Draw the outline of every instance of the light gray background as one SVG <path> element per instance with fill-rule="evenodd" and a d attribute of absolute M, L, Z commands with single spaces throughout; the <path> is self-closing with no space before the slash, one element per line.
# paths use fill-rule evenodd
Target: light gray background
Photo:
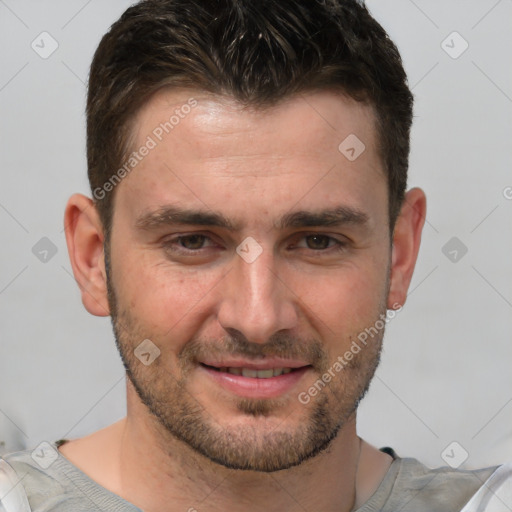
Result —
<path fill-rule="evenodd" d="M 406 306 L 388 326 L 382 363 L 359 413 L 359 433 L 376 446 L 392 445 L 401 456 L 413 456 L 432 466 L 446 465 L 441 455 L 453 440 L 460 444 L 447 451 L 456 465 L 469 453 L 463 467 L 476 467 L 512 460 L 512 199 L 512 164 L 512 65 L 512 0 L 370 0 L 369 7 L 399 46 L 416 100 L 410 169 L 410 186 L 421 186 L 428 195 L 428 213 L 419 260 Z M 0 254 L 0 442 L 0 452 L 36 446 L 43 440 L 79 437 L 114 422 L 125 414 L 124 372 L 115 347 L 109 319 L 90 316 L 84 309 L 71 272 L 63 230 L 63 215 L 66 198 L 76 191 L 89 194 L 86 173 L 84 125 L 85 84 L 92 55 L 102 34 L 131 2 L 119 0 L 62 0 L 48 1 L 0 0 L 0 61 L 1 163 L 0 216 L 2 239 Z M 30 45 L 46 30 L 60 45 L 48 59 L 41 58 Z M 34 255 L 31 248 L 43 237 L 48 237 L 58 250 L 45 264 Z M 441 250 L 453 236 L 469 249 L 453 263 Z M 455 60 L 444 51 L 442 41 L 457 53 L 464 43 L 451 32 L 457 31 L 470 46 Z"/>

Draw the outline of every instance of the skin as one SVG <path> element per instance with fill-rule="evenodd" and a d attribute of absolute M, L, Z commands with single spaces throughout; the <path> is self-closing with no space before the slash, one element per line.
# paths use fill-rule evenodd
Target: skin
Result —
<path fill-rule="evenodd" d="M 404 304 L 418 252 L 426 208 L 425 194 L 419 189 L 409 190 L 390 241 L 387 181 L 376 146 L 375 121 L 372 108 L 328 91 L 298 95 L 265 110 L 244 110 L 233 100 L 188 90 L 163 90 L 152 97 L 136 116 L 131 150 L 141 147 L 155 128 L 192 96 L 198 103 L 116 187 L 109 267 L 105 267 L 104 236 L 100 220 L 91 199 L 77 193 L 69 199 L 65 214 L 66 235 L 71 263 L 86 309 L 95 316 L 112 315 L 116 340 L 127 371 L 127 417 L 102 430 L 61 446 L 61 453 L 101 485 L 148 512 L 198 509 L 212 512 L 243 507 L 249 511 L 356 510 L 377 489 L 391 463 L 391 458 L 356 436 L 356 406 L 367 389 L 379 360 L 383 329 L 308 403 L 300 403 L 297 394 L 308 390 L 379 316 Z M 235 354 L 261 361 L 275 355 L 299 358 L 312 365 L 291 390 L 275 398 L 243 398 L 220 387 L 198 364 L 205 356 Z M 234 229 L 194 224 L 166 224 L 150 230 L 136 225 L 142 215 L 168 205 L 222 214 L 234 224 Z M 334 226 L 278 226 L 279 219 L 293 211 L 313 212 L 341 206 L 360 213 L 365 222 L 344 222 Z M 350 133 L 365 143 L 364 153 L 351 162 L 337 148 Z M 143 339 L 151 339 L 161 354 L 147 367 L 133 353 Z M 235 250 L 247 236 L 256 240 L 263 252 L 249 264 Z"/>

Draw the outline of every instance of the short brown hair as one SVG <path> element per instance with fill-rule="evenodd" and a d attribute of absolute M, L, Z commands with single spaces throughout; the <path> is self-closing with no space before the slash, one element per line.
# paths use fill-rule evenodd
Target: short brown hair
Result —
<path fill-rule="evenodd" d="M 403 200 L 406 187 L 413 99 L 398 50 L 379 23 L 371 16 L 364 3 L 356 0 L 144 0 L 129 8 L 103 37 L 95 53 L 90 72 L 87 103 L 87 153 L 89 182 L 108 242 L 112 222 L 114 190 L 98 199 L 94 191 L 100 189 L 122 165 L 128 154 L 130 121 L 152 94 L 164 86 L 184 87 L 232 97 L 245 105 L 269 106 L 296 93 L 319 90 L 338 90 L 357 100 L 372 105 L 376 114 L 379 149 L 388 179 L 390 226 L 392 230 Z"/>

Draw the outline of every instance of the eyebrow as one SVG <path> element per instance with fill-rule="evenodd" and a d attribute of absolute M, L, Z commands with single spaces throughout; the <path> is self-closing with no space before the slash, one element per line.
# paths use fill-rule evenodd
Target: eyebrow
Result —
<path fill-rule="evenodd" d="M 164 206 L 155 211 L 142 214 L 135 222 L 136 227 L 143 230 L 154 230 L 164 226 L 178 224 L 212 226 L 226 228 L 230 230 L 235 230 L 236 226 L 227 218 L 222 214 L 210 211 L 184 209 L 176 206 Z"/>
<path fill-rule="evenodd" d="M 311 227 L 315 226 L 332 227 L 349 224 L 356 225 L 363 225 L 368 223 L 369 219 L 368 215 L 363 211 L 352 207 L 344 206 L 340 206 L 332 209 L 326 209 L 318 211 L 298 211 L 289 213 L 283 216 L 278 225 L 280 229 L 291 227 L 295 228 L 302 227 Z"/>
<path fill-rule="evenodd" d="M 153 230 L 172 225 L 195 225 L 225 228 L 231 231 L 239 230 L 242 225 L 233 222 L 221 213 L 205 210 L 197 210 L 185 209 L 175 206 L 165 206 L 154 211 L 142 214 L 135 222 L 135 226 L 142 230 Z M 335 208 L 312 211 L 301 210 L 285 214 L 274 227 L 279 229 L 307 227 L 335 227 L 343 225 L 366 225 L 369 220 L 368 214 L 359 209 L 347 206 L 340 206 Z"/>

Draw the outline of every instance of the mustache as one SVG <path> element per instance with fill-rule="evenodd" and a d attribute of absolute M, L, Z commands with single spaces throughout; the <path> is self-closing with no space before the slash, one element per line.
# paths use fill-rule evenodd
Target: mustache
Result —
<path fill-rule="evenodd" d="M 275 333 L 265 343 L 258 343 L 249 341 L 244 334 L 235 329 L 229 329 L 226 335 L 219 339 L 193 338 L 182 348 L 178 355 L 178 359 L 183 365 L 198 364 L 202 359 L 220 356 L 239 356 L 251 360 L 273 357 L 277 357 L 303 360 L 319 372 L 325 371 L 328 367 L 328 356 L 321 342 L 314 338 L 302 339 L 284 332 Z"/>

